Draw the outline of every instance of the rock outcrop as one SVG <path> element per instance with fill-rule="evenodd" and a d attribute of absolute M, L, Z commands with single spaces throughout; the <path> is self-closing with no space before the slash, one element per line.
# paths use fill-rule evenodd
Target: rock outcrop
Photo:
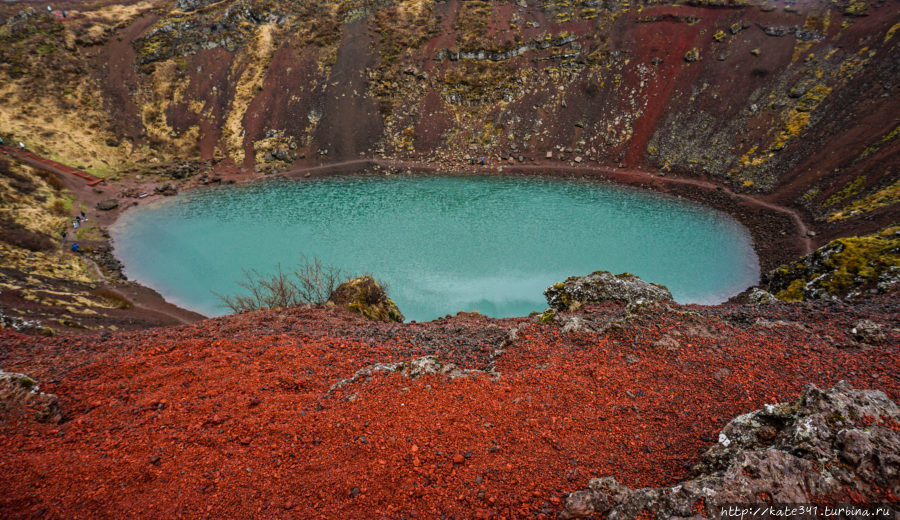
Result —
<path fill-rule="evenodd" d="M 337 305 L 346 306 L 350 311 L 358 313 L 372 320 L 381 321 L 403 322 L 405 318 L 396 305 L 387 295 L 383 287 L 370 276 L 362 276 L 341 284 L 331 294 L 329 301 Z"/>
<path fill-rule="evenodd" d="M 662 285 L 645 282 L 638 277 L 629 273 L 624 273 L 616 275 L 606 271 L 597 271 L 586 276 L 573 276 L 546 289 L 544 294 L 550 307 L 558 311 L 573 311 L 586 303 L 597 303 L 613 300 L 625 301 L 629 305 L 637 305 L 659 301 L 672 300 L 672 296 L 668 289 Z"/>
<path fill-rule="evenodd" d="M 62 413 L 56 395 L 40 392 L 37 383 L 31 378 L 25 374 L 6 372 L 0 369 L 0 419 L 6 420 L 12 417 L 27 417 L 40 422 L 59 423 L 62 418 Z"/>
<path fill-rule="evenodd" d="M 900 408 L 881 391 L 853 389 L 843 380 L 828 391 L 807 385 L 798 401 L 765 406 L 761 409 L 735 418 L 722 429 L 717 443 L 704 454 L 701 461 L 693 470 L 694 477 L 671 488 L 629 489 L 610 477 L 591 479 L 589 488 L 571 493 L 559 518 L 566 519 L 582 518 L 599 512 L 612 520 L 637 518 L 642 513 L 649 513 L 651 517 L 719 517 L 721 508 L 733 503 L 759 503 L 762 497 L 769 497 L 771 502 L 789 504 L 813 503 L 820 497 L 840 497 L 848 491 L 862 497 L 877 498 L 882 493 L 895 496 L 900 492 Z"/>
<path fill-rule="evenodd" d="M 98 210 L 105 211 L 109 211 L 115 209 L 119 206 L 118 200 L 114 198 L 105 199 L 97 202 L 96 207 Z"/>
<path fill-rule="evenodd" d="M 765 289 L 780 299 L 790 301 L 835 298 L 851 298 L 864 293 L 876 294 L 889 292 L 900 280 L 900 226 L 891 226 L 879 232 L 869 235 L 836 239 L 798 260 L 768 273 L 764 278 L 763 283 Z"/>

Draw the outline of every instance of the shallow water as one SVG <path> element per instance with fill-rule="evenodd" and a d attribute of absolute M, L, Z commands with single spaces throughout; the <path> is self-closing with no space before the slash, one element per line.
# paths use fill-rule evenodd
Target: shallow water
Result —
<path fill-rule="evenodd" d="M 547 307 L 541 291 L 555 282 L 601 269 L 617 273 L 626 271 L 668 287 L 679 303 L 719 303 L 758 281 L 759 268 L 748 231 L 729 216 L 692 203 L 643 191 L 592 182 L 492 176 L 375 176 L 306 180 L 270 180 L 241 185 L 191 191 L 126 212 L 112 229 L 116 255 L 125 263 L 127 276 L 159 291 L 168 300 L 209 316 L 228 313 L 216 294 L 238 293 L 243 268 L 272 273 L 280 264 L 287 271 L 309 256 L 354 273 L 369 273 L 389 283 L 390 295 L 408 319 L 422 321 L 465 310 L 496 317 L 521 316 Z"/>

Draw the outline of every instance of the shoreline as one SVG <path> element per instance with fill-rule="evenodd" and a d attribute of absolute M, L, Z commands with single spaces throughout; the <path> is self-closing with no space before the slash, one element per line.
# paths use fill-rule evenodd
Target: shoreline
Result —
<path fill-rule="evenodd" d="M 269 176 L 232 167 L 220 167 L 214 172 L 222 178 L 221 183 L 206 185 L 190 180 L 179 186 L 179 191 L 231 184 L 243 184 L 269 178 L 313 179 L 363 174 L 378 175 L 403 173 L 428 174 L 533 176 L 551 179 L 581 179 L 652 191 L 686 200 L 723 212 L 741 223 L 749 233 L 762 275 L 787 262 L 803 256 L 814 249 L 813 241 L 807 234 L 807 225 L 796 211 L 747 194 L 740 194 L 706 179 L 659 174 L 643 170 L 588 165 L 568 166 L 537 160 L 533 163 L 496 166 L 451 167 L 445 164 L 383 159 L 360 159 L 351 161 L 296 167 Z M 137 179 L 130 176 L 115 182 L 104 181 L 100 186 L 90 186 L 64 172 L 49 169 L 62 178 L 74 196 L 93 208 L 98 201 L 112 196 L 121 200 L 118 209 L 106 212 L 94 209 L 92 213 L 98 224 L 109 230 L 129 209 L 156 201 L 166 196 L 147 190 L 152 194 L 144 198 L 120 198 L 121 192 L 140 185 L 161 183 L 159 179 Z M 128 280 L 124 286 L 102 278 L 97 282 L 124 293 L 127 287 L 128 297 L 133 302 L 135 313 L 163 317 L 160 326 L 170 319 L 177 325 L 210 318 L 166 300 L 158 291 L 135 280 Z M 112 239 L 105 239 L 103 243 L 114 257 Z"/>
<path fill-rule="evenodd" d="M 438 174 L 523 175 L 540 177 L 596 180 L 670 195 L 704 205 L 728 214 L 746 227 L 751 236 L 762 274 L 809 253 L 818 247 L 809 235 L 808 225 L 797 211 L 748 194 L 735 193 L 727 187 L 705 179 L 694 177 L 683 177 L 631 168 L 626 169 L 607 166 L 565 166 L 537 161 L 532 164 L 518 164 L 503 166 L 477 166 L 469 168 L 452 168 L 445 165 L 418 162 L 375 159 L 360 159 L 351 161 L 290 169 L 273 175 L 291 178 L 319 178 L 342 175 L 353 175 L 365 169 L 386 169 L 391 173 L 408 171 L 412 173 Z"/>

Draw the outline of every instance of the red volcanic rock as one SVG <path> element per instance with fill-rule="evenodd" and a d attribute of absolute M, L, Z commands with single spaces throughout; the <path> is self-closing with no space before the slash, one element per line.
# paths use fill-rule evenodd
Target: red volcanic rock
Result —
<path fill-rule="evenodd" d="M 794 399 L 808 382 L 825 389 L 844 379 L 855 388 L 879 389 L 896 401 L 900 395 L 897 308 L 890 294 L 851 306 L 829 302 L 706 307 L 665 304 L 628 311 L 621 303 L 587 304 L 576 314 L 584 327 L 563 332 L 565 318 L 542 324 L 535 318 L 501 319 L 465 316 L 414 324 L 376 323 L 339 308 L 292 309 L 249 313 L 173 328 L 85 336 L 38 338 L 0 329 L 0 367 L 29 374 L 58 397 L 66 416 L 58 426 L 11 418 L 0 424 L 0 517 L 89 518 L 411 518 L 551 518 L 565 506 L 564 498 L 597 476 L 610 476 L 629 488 L 671 486 L 689 477 L 689 470 L 732 418 L 764 406 Z M 400 371 L 374 370 L 354 378 L 363 367 L 396 366 L 423 357 L 454 365 L 467 376 L 431 371 L 413 377 Z M 853 341 L 852 327 L 863 319 L 881 325 L 886 339 L 877 346 Z M 662 337 L 678 338 L 667 349 L 654 346 Z"/>

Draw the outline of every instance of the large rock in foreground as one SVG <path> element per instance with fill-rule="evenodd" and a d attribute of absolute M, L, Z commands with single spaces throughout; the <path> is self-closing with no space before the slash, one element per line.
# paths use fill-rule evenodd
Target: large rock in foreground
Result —
<path fill-rule="evenodd" d="M 384 321 L 403 322 L 405 318 L 392 300 L 388 298 L 384 288 L 370 276 L 363 276 L 343 283 L 332 292 L 329 301 L 337 305 L 345 306 L 350 310 L 377 321 Z"/>
<path fill-rule="evenodd" d="M 550 307 L 558 311 L 572 311 L 586 303 L 597 303 L 614 300 L 624 301 L 631 305 L 674 299 L 668 289 L 662 285 L 645 282 L 638 277 L 629 273 L 614 275 L 607 271 L 597 271 L 586 276 L 573 276 L 546 289 L 544 294 Z"/>
<path fill-rule="evenodd" d="M 642 515 L 658 518 L 679 517 L 723 518 L 722 507 L 736 503 L 759 504 L 762 497 L 769 497 L 771 503 L 793 504 L 814 503 L 818 497 L 833 497 L 826 505 L 834 505 L 848 493 L 874 503 L 883 497 L 900 495 L 900 409 L 882 391 L 854 390 L 844 381 L 825 391 L 808 384 L 798 401 L 765 406 L 761 409 L 735 418 L 725 426 L 719 435 L 719 442 L 708 450 L 693 471 L 694 478 L 669 488 L 631 490 L 610 477 L 591 479 L 589 488 L 569 494 L 561 519 L 574 519 L 600 513 L 611 520 L 632 519 Z"/>

